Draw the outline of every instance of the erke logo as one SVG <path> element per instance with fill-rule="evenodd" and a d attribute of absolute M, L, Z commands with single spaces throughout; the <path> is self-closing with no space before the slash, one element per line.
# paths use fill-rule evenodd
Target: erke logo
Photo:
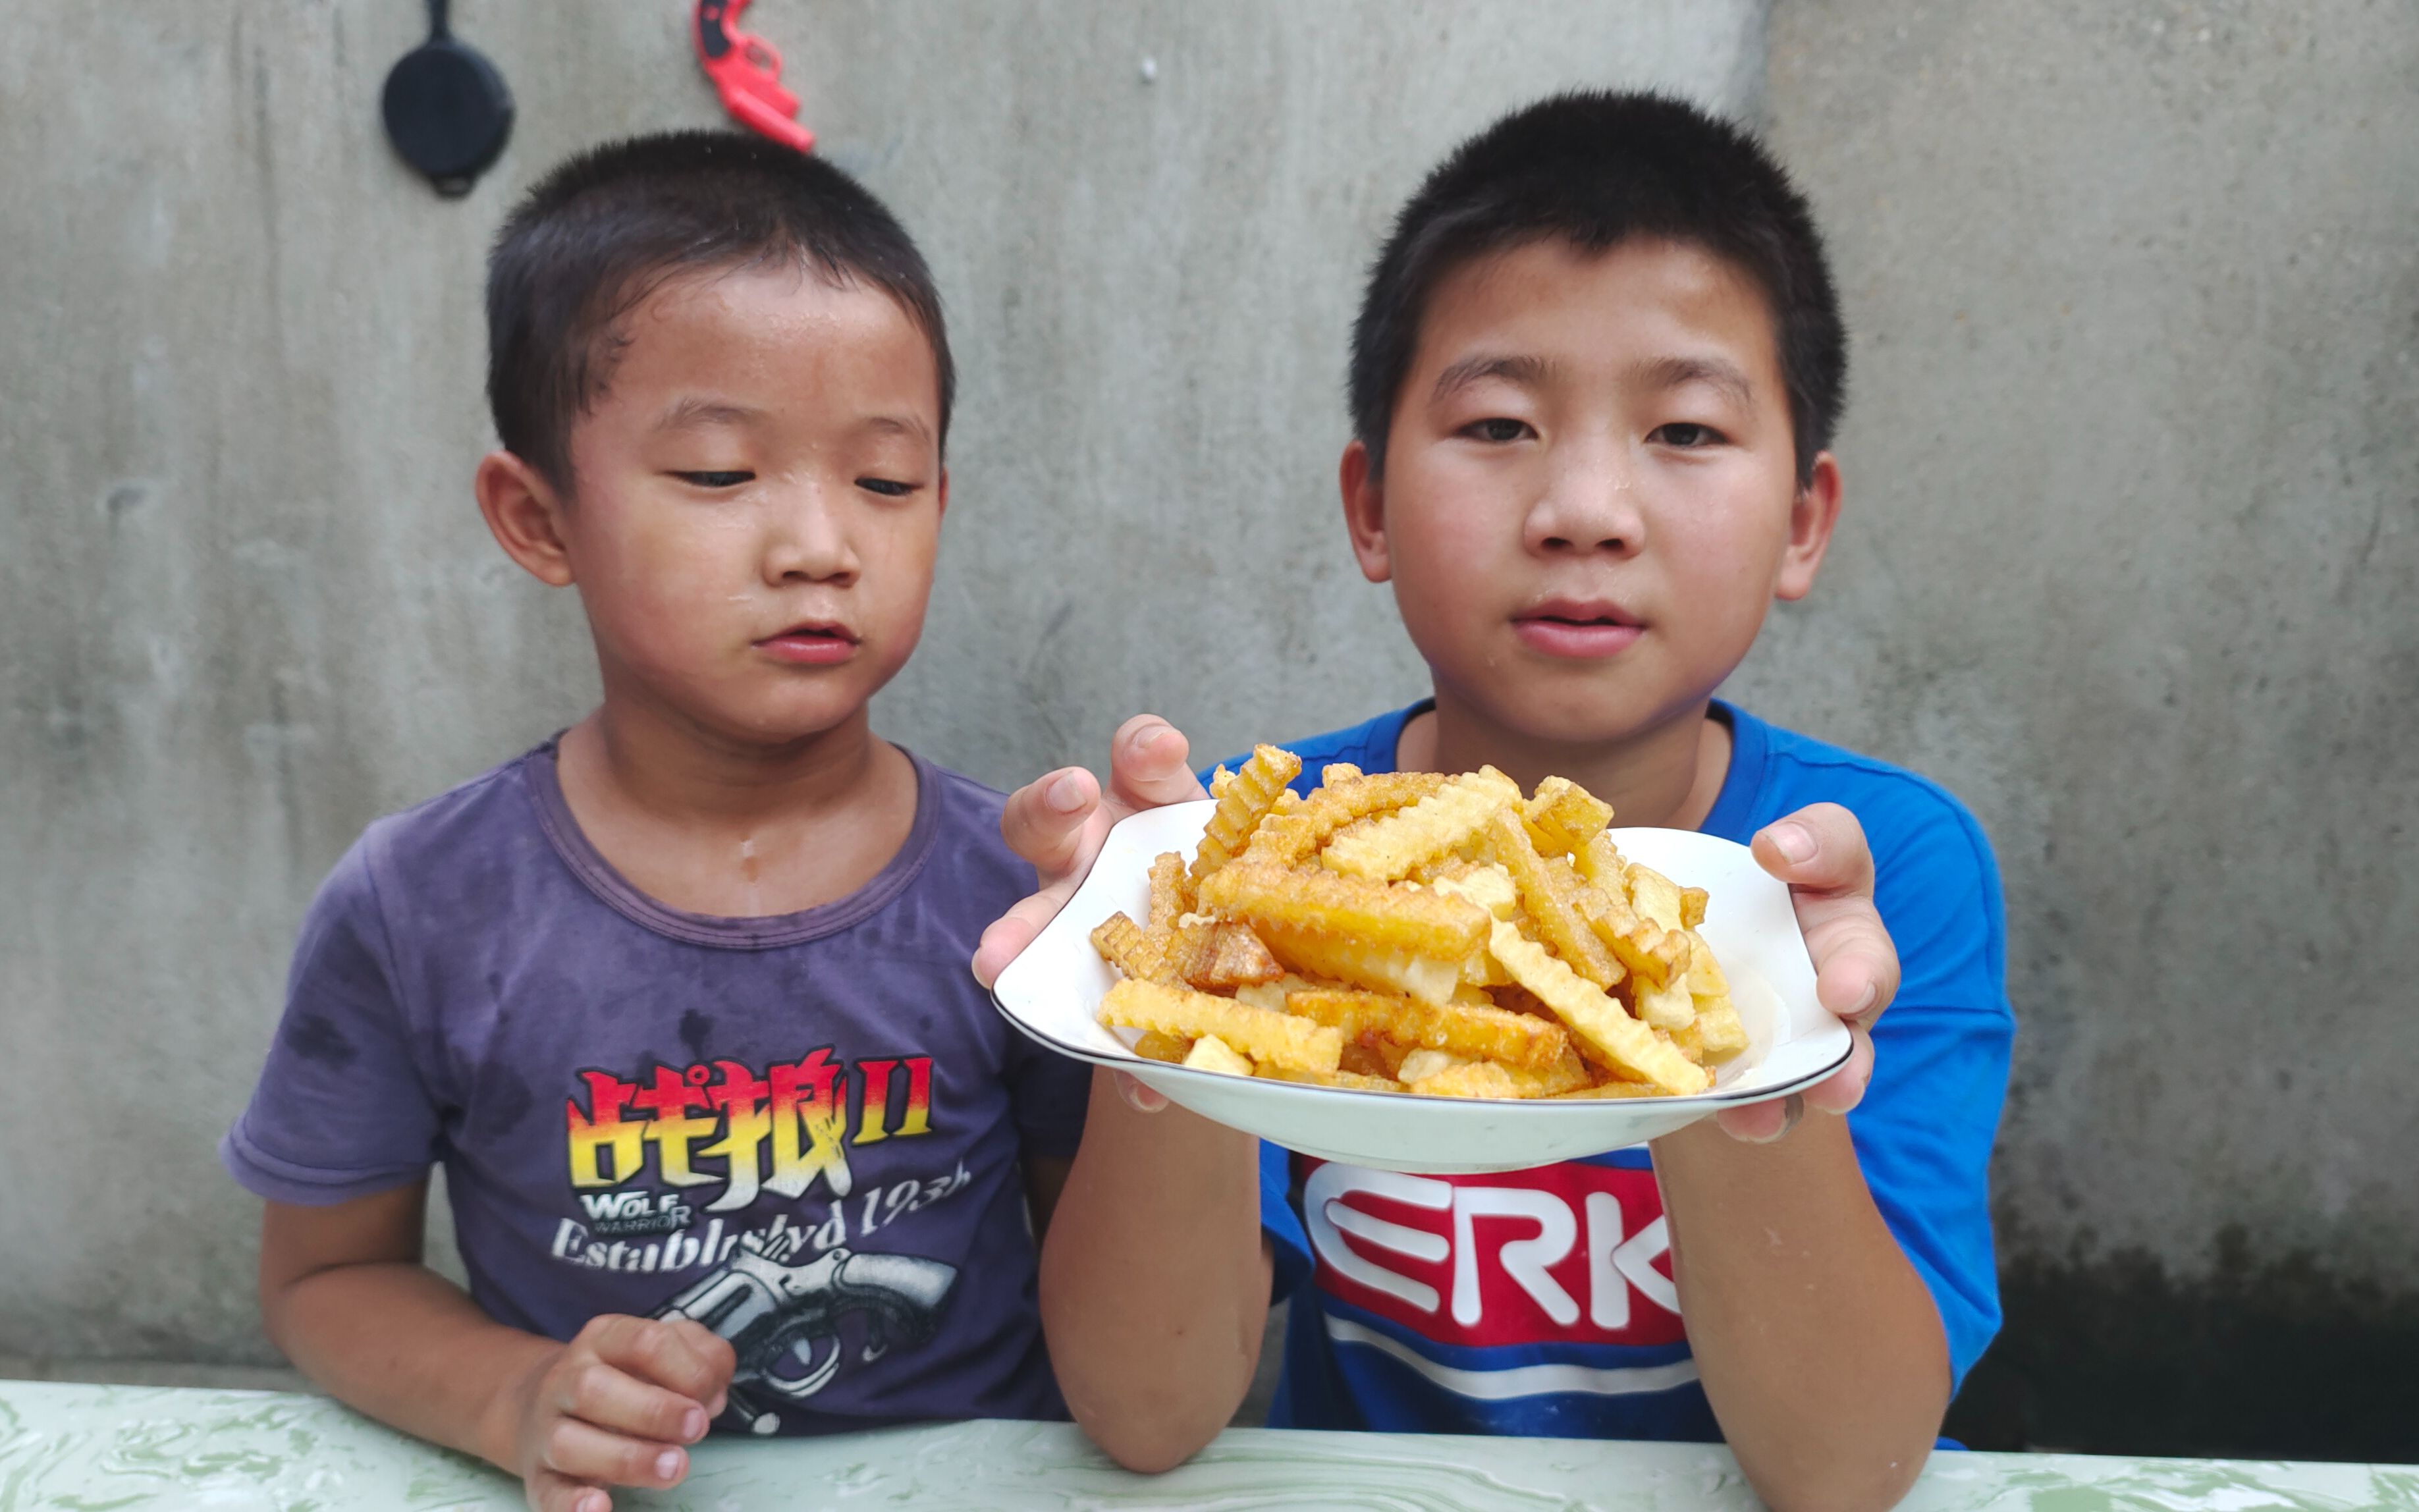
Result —
<path fill-rule="evenodd" d="M 1302 1205 L 1324 1290 L 1440 1341 L 1475 1345 L 1572 1341 L 1638 1345 L 1672 1343 L 1685 1337 L 1674 1284 L 1668 1273 L 1669 1229 L 1652 1170 L 1575 1164 L 1484 1176 L 1420 1177 L 1305 1160 Z"/>

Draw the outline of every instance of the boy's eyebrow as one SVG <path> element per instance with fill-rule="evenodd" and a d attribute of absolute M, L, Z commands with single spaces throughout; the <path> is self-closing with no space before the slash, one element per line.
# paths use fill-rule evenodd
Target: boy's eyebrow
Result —
<path fill-rule="evenodd" d="M 1727 360 L 1716 357 L 1672 357 L 1662 358 L 1641 365 L 1638 375 L 1648 385 L 1658 391 L 1676 388 L 1690 382 L 1702 382 L 1721 391 L 1743 407 L 1752 402 L 1752 386 L 1745 371 Z"/>
<path fill-rule="evenodd" d="M 921 441 L 930 441 L 931 430 L 919 418 L 912 416 L 874 415 L 863 422 L 865 429 L 904 436 Z"/>
<path fill-rule="evenodd" d="M 1521 355 L 1480 355 L 1465 358 L 1447 366 L 1437 376 L 1432 396 L 1440 401 L 1464 388 L 1491 378 L 1501 378 L 1517 384 L 1537 384 L 1547 379 L 1552 366 L 1546 359 Z"/>
<path fill-rule="evenodd" d="M 670 431 L 720 424 L 745 424 L 762 417 L 762 410 L 720 400 L 690 396 L 670 406 L 656 424 L 656 429 Z"/>

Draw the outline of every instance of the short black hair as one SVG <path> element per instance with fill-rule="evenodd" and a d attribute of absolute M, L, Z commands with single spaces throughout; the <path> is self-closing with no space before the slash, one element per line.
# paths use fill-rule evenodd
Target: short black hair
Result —
<path fill-rule="evenodd" d="M 694 130 L 643 135 L 584 150 L 553 168 L 523 198 L 501 229 L 490 255 L 486 294 L 489 344 L 487 394 L 500 440 L 566 493 L 572 490 L 569 440 L 574 423 L 606 388 L 618 347 L 617 323 L 668 278 L 694 270 L 789 263 L 843 283 L 862 280 L 894 298 L 931 343 L 937 375 L 940 439 L 945 441 L 954 395 L 954 374 L 938 292 L 923 258 L 900 223 L 866 188 L 828 162 L 763 139 L 729 131 Z"/>
<path fill-rule="evenodd" d="M 1637 237 L 1696 244 L 1754 279 L 1771 303 L 1801 482 L 1832 437 L 1846 396 L 1845 333 L 1820 237 L 1807 204 L 1768 152 L 1750 134 L 1682 100 L 1659 94 L 1581 91 L 1555 96 L 1513 113 L 1465 142 L 1431 173 L 1400 212 L 1369 276 L 1352 340 L 1348 390 L 1355 431 L 1381 473 L 1394 407 L 1415 354 L 1427 302 L 1443 276 L 1477 259 L 1535 241 L 1561 239 L 1593 254 Z"/>

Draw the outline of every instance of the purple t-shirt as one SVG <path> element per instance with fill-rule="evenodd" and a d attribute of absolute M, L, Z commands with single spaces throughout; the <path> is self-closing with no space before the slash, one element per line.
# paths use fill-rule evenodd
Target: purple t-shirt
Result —
<path fill-rule="evenodd" d="M 1072 1155 L 1082 1131 L 1088 1069 L 1041 1050 L 1004 1022 L 967 969 L 979 932 L 1036 882 L 999 837 L 1000 795 L 917 758 L 918 802 L 909 840 L 877 877 L 851 898 L 790 916 L 736 919 L 681 913 L 637 891 L 588 842 L 563 802 L 552 742 L 428 803 L 373 824 L 325 882 L 302 927 L 284 1016 L 253 1101 L 221 1145 L 225 1166 L 251 1192 L 286 1204 L 325 1205 L 410 1183 L 442 1164 L 474 1301 L 502 1323 L 562 1339 L 600 1313 L 692 1317 L 732 1341 L 740 1361 L 724 1429 L 813 1433 L 917 1418 L 1065 1417 L 1038 1325 L 1036 1262 L 1019 1157 Z"/>

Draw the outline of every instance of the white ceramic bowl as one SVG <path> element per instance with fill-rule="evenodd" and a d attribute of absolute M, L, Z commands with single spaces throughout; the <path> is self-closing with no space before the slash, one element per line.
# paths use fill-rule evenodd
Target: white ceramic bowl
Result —
<path fill-rule="evenodd" d="M 1701 934 L 1718 954 L 1750 1043 L 1747 1051 L 1718 1071 L 1713 1089 L 1694 1096 L 1611 1100 L 1476 1100 L 1359 1091 L 1225 1074 L 1148 1060 L 1094 1018 L 1100 1002 L 1117 978 L 1087 941 L 1090 931 L 1114 911 L 1147 918 L 1148 864 L 1162 851 L 1193 852 L 1215 804 L 1201 800 L 1134 814 L 1113 828 L 1092 870 L 1066 907 L 1000 976 L 993 995 L 1001 1011 L 1023 1032 L 1067 1056 L 1124 1070 L 1195 1113 L 1306 1154 L 1372 1167 L 1410 1172 L 1482 1172 L 1526 1168 L 1620 1149 L 1675 1131 L 1721 1108 L 1778 1098 L 1817 1082 L 1845 1062 L 1852 1043 L 1845 1026 L 1818 1004 L 1813 972 L 1785 886 L 1764 872 L 1743 845 L 1693 832 L 1638 828 L 1614 831 L 1623 854 L 1711 895 Z"/>

